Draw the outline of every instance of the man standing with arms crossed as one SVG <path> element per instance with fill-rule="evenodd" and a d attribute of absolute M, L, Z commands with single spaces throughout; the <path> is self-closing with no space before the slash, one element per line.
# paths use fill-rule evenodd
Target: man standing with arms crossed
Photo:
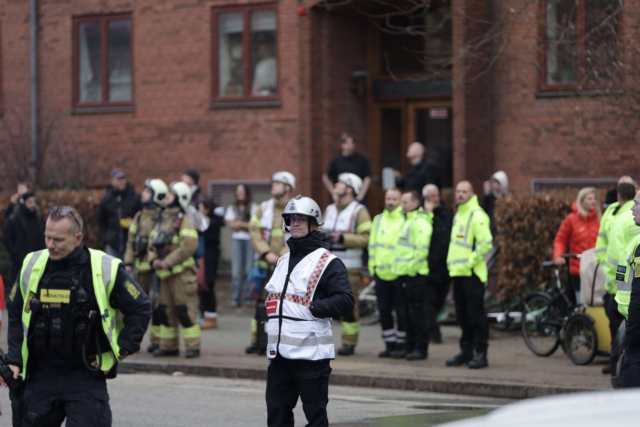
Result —
<path fill-rule="evenodd" d="M 325 214 L 324 232 L 330 233 L 331 251 L 342 260 L 348 271 L 349 279 L 355 299 L 355 307 L 352 313 L 345 315 L 342 320 L 343 330 L 342 338 L 343 346 L 338 350 L 338 354 L 345 356 L 353 355 L 357 344 L 360 327 L 358 295 L 362 279 L 362 268 L 363 248 L 367 246 L 371 227 L 371 217 L 366 207 L 358 202 L 356 198 L 362 188 L 362 180 L 354 174 L 344 173 L 339 176 L 334 189 L 334 197 L 335 203 L 327 207 Z"/>
<path fill-rule="evenodd" d="M 454 295 L 456 316 L 462 330 L 462 335 L 460 341 L 461 352 L 446 362 L 446 366 L 460 366 L 467 363 L 470 369 L 478 369 L 488 367 L 487 355 L 488 341 L 488 325 L 484 308 L 484 284 L 487 280 L 488 274 L 486 261 L 484 256 L 490 252 L 493 247 L 489 217 L 479 205 L 477 197 L 470 182 L 462 181 L 457 185 L 455 195 L 458 211 L 454 218 L 447 261 L 449 272 L 454 281 Z"/>
<path fill-rule="evenodd" d="M 295 189 L 296 183 L 294 175 L 285 171 L 279 171 L 272 176 L 271 199 L 260 204 L 250 222 L 249 231 L 252 245 L 258 256 L 258 260 L 261 266 L 268 271 L 265 283 L 268 281 L 279 258 L 290 250 L 286 244 L 290 234 L 284 232 L 282 214 L 287 203 L 291 198 L 291 192 Z M 251 344 L 244 351 L 249 354 L 254 353 L 263 354 L 266 350 L 266 333 L 262 321 L 266 319 L 264 296 L 261 295 L 256 305 L 256 311 L 251 326 Z"/>

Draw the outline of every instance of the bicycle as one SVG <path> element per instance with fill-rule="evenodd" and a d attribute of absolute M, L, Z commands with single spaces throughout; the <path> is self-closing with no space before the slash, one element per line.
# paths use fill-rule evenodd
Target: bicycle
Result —
<path fill-rule="evenodd" d="M 359 311 L 360 320 L 361 324 L 366 326 L 375 324 L 380 321 L 380 315 L 378 307 L 376 292 L 375 288 L 376 284 L 376 280 L 365 276 L 362 282 L 368 285 L 358 293 L 358 297 L 360 306 Z"/>
<path fill-rule="evenodd" d="M 546 357 L 551 356 L 562 345 L 563 349 L 573 364 L 584 365 L 591 363 L 595 357 L 598 349 L 597 334 L 591 317 L 583 312 L 587 305 L 582 304 L 574 305 L 565 294 L 557 266 L 551 261 L 547 261 L 543 263 L 543 268 L 552 268 L 555 279 L 555 285 L 546 292 L 537 292 L 527 297 L 524 302 L 521 325 L 522 334 L 526 345 L 537 356 Z M 580 258 L 580 255 L 568 254 L 564 258 Z"/>

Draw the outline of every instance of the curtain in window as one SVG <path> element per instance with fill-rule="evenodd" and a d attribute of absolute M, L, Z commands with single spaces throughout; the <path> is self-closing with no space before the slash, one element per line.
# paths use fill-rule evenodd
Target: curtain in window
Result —
<path fill-rule="evenodd" d="M 101 65 L 100 23 L 81 23 L 78 28 L 79 48 L 79 101 L 83 103 L 98 102 L 102 102 L 101 73 Z"/>

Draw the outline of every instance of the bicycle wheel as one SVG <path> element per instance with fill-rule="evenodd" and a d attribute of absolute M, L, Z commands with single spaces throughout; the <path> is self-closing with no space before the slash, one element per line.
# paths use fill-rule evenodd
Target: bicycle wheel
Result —
<path fill-rule="evenodd" d="M 556 308 L 552 304 L 551 297 L 545 293 L 536 293 L 526 298 L 522 309 L 521 328 L 522 335 L 526 345 L 536 356 L 547 357 L 551 355 L 556 351 L 560 344 L 560 332 L 562 324 L 562 317 Z"/>
<path fill-rule="evenodd" d="M 598 337 L 592 319 L 588 316 L 582 313 L 578 313 L 569 318 L 564 329 L 564 344 L 567 355 L 572 362 L 577 365 L 586 365 L 591 363 L 597 354 L 598 346 Z"/>

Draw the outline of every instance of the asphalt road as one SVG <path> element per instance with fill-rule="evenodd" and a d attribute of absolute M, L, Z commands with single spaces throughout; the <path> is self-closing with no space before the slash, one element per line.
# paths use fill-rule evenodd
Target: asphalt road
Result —
<path fill-rule="evenodd" d="M 238 380 L 176 376 L 135 374 L 131 375 L 121 375 L 115 380 L 109 382 L 114 427 L 177 427 L 222 426 L 231 427 L 266 426 L 266 410 L 264 398 L 265 383 L 260 381 Z M 383 425 L 389 427 L 396 425 L 435 425 L 440 422 L 474 414 L 507 403 L 503 400 L 425 393 L 334 386 L 330 388 L 329 418 L 332 426 L 353 426 Z M 10 427 L 10 408 L 6 388 L 0 391 L 0 404 L 4 415 L 0 419 L 0 427 Z M 296 426 L 304 426 L 306 422 L 299 402 L 295 412 Z"/>

